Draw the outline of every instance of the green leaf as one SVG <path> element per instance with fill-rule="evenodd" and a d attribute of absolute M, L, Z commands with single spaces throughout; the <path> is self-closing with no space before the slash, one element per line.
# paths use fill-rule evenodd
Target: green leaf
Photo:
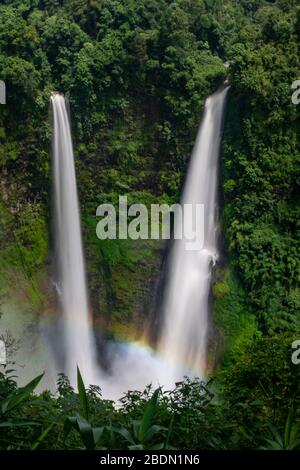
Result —
<path fill-rule="evenodd" d="M 95 446 L 95 444 L 93 430 L 91 425 L 85 418 L 78 414 L 77 416 L 76 416 L 78 429 L 82 440 L 85 446 L 88 450 L 94 450 Z"/>
<path fill-rule="evenodd" d="M 130 433 L 126 428 L 114 428 L 114 431 L 119 434 L 127 441 L 133 445 L 135 445 L 135 443 L 134 439 Z"/>
<path fill-rule="evenodd" d="M 284 448 L 284 444 L 282 439 L 276 428 L 270 423 L 269 422 L 269 427 L 272 433 L 275 440 L 279 445 L 283 450 Z"/>
<path fill-rule="evenodd" d="M 167 436 L 165 441 L 165 445 L 164 448 L 168 449 L 170 439 L 173 429 L 175 415 L 173 414 L 171 418 L 170 424 L 168 430 Z"/>
<path fill-rule="evenodd" d="M 110 425 L 108 428 L 110 435 L 110 448 L 114 449 L 115 448 L 116 448 L 115 431 L 115 430 L 111 424 Z"/>
<path fill-rule="evenodd" d="M 299 439 L 297 440 L 296 440 L 291 443 L 287 446 L 286 450 L 292 450 L 299 449 L 300 443 L 300 439 Z"/>
<path fill-rule="evenodd" d="M 2 428 L 9 427 L 7 428 L 17 427 L 24 426 L 22 427 L 31 426 L 40 426 L 40 423 L 28 421 L 16 422 L 12 422 L 6 421 L 8 422 L 4 422 L 0 423 L 0 428 Z"/>
<path fill-rule="evenodd" d="M 284 436 L 284 446 L 286 450 L 288 446 L 291 442 L 291 436 L 293 428 L 293 425 L 295 413 L 295 409 L 293 403 L 290 407 L 288 415 L 286 422 Z"/>
<path fill-rule="evenodd" d="M 135 440 L 138 441 L 139 439 L 139 434 L 141 426 L 141 420 L 132 420 L 133 435 Z"/>
<path fill-rule="evenodd" d="M 30 382 L 25 386 L 19 389 L 6 399 L 0 404 L 1 407 L 1 411 L 2 415 L 16 408 L 22 403 L 27 400 L 42 378 L 44 374 L 41 374 L 41 375 L 37 377 Z"/>
<path fill-rule="evenodd" d="M 104 431 L 104 427 L 95 427 L 97 428 L 92 428 L 93 435 L 93 439 L 96 446 L 97 444 L 102 436 L 102 435 Z"/>
<path fill-rule="evenodd" d="M 31 449 L 32 450 L 33 450 L 37 449 L 42 442 L 47 436 L 49 432 L 50 432 L 53 427 L 55 423 L 51 423 L 41 434 L 32 446 Z"/>
<path fill-rule="evenodd" d="M 142 419 L 139 431 L 139 442 L 143 442 L 145 438 L 145 436 L 151 425 L 156 411 L 158 397 L 159 391 L 161 389 L 156 389 L 146 406 Z"/>
<path fill-rule="evenodd" d="M 82 415 L 87 421 L 89 417 L 88 400 L 84 383 L 79 369 L 77 365 L 77 383 L 79 396 L 81 411 Z"/>
<path fill-rule="evenodd" d="M 151 440 L 153 436 L 164 431 L 168 431 L 168 428 L 162 426 L 156 425 L 152 425 L 148 430 L 146 433 L 145 438 L 144 440 L 147 441 Z"/>
<path fill-rule="evenodd" d="M 274 441 L 267 439 L 266 442 L 267 444 L 268 442 L 269 446 L 262 446 L 261 445 L 260 450 L 282 450 L 282 446 L 276 441 Z"/>
<path fill-rule="evenodd" d="M 75 417 L 67 417 L 64 423 L 64 434 L 65 440 L 73 427 L 74 428 L 78 431 L 77 420 L 77 418 Z"/>

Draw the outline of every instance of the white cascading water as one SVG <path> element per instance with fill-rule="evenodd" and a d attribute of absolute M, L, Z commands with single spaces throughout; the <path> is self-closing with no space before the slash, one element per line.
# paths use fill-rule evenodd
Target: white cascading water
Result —
<path fill-rule="evenodd" d="M 205 212 L 204 225 L 204 246 L 198 252 L 185 250 L 187 239 L 175 240 L 172 250 L 166 289 L 164 297 L 163 320 L 160 342 L 156 353 L 137 344 L 112 345 L 112 373 L 108 376 L 100 371 L 96 363 L 95 344 L 90 323 L 84 261 L 81 236 L 80 219 L 72 143 L 69 118 L 64 97 L 59 94 L 53 94 L 52 99 L 54 135 L 53 146 L 55 230 L 58 273 L 57 288 L 62 312 L 66 363 L 65 371 L 70 379 L 72 384 L 76 384 L 76 364 L 78 364 L 86 384 L 99 384 L 107 398 L 117 399 L 129 389 L 143 389 L 150 383 L 171 386 L 184 375 L 195 376 L 205 374 L 209 312 L 209 300 L 212 266 L 217 257 L 217 187 L 218 165 L 224 105 L 227 92 L 226 88 L 207 99 L 203 118 L 189 166 L 181 204 L 203 204 Z"/>
<path fill-rule="evenodd" d="M 95 375 L 97 366 L 95 364 L 95 348 L 93 336 L 90 326 L 89 310 L 81 232 L 80 216 L 77 191 L 70 123 L 65 98 L 56 92 L 51 98 L 53 114 L 53 166 L 54 188 L 54 215 L 57 271 L 57 289 L 62 315 L 65 352 L 65 371 L 72 384 L 76 383 L 76 365 L 78 365 L 86 383 L 95 383 Z"/>
<path fill-rule="evenodd" d="M 206 100 L 204 115 L 198 134 L 188 170 L 181 201 L 182 208 L 186 204 L 204 204 L 204 241 L 203 248 L 198 251 L 186 251 L 186 238 L 174 241 L 167 277 L 167 284 L 164 298 L 163 311 L 163 323 L 159 348 L 162 355 L 174 365 L 174 371 L 170 371 L 172 379 L 179 379 L 175 376 L 179 370 L 187 371 L 187 375 L 203 375 L 207 362 L 207 338 L 210 306 L 209 301 L 212 267 L 218 257 L 218 242 L 217 238 L 218 225 L 217 202 L 218 158 L 219 157 L 224 107 L 228 87 L 214 94 Z M 184 217 L 189 216 L 190 220 L 186 221 L 189 227 L 195 226 L 195 221 L 191 219 L 193 214 L 184 212 Z"/>

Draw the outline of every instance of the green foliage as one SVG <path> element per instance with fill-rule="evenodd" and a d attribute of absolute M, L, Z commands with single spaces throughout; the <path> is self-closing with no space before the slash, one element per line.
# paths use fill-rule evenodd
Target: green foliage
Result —
<path fill-rule="evenodd" d="M 170 437 L 172 420 L 169 429 L 163 426 L 152 424 L 158 407 L 158 397 L 161 390 L 158 389 L 154 391 L 152 396 L 145 405 L 144 411 L 140 420 L 131 420 L 131 429 L 129 430 L 123 427 L 113 429 L 113 431 L 122 436 L 127 444 L 129 450 L 160 449 L 165 449 L 169 448 L 168 443 Z M 157 438 L 161 439 L 165 434 L 165 439 L 161 442 L 153 444 Z"/>
<path fill-rule="evenodd" d="M 0 402 L 0 448 L 2 448 L 2 440 L 5 442 L 4 446 L 9 448 L 13 440 L 16 443 L 14 436 L 18 433 L 18 429 L 21 428 L 19 432 L 27 431 L 31 434 L 34 433 L 34 429 L 39 428 L 39 424 L 33 416 L 29 419 L 25 416 L 23 411 L 26 406 L 30 405 L 33 391 L 41 380 L 43 376 L 43 374 L 35 378 L 25 386 L 20 388 L 16 388 L 9 374 L 14 370 L 7 370 L 5 377 L 2 373 L 0 376 L 1 389 L 8 391 Z M 45 436 L 40 436 L 40 442 L 44 437 Z"/>
<path fill-rule="evenodd" d="M 27 400 L 42 378 L 43 374 L 34 379 L 28 384 L 26 386 L 19 389 L 1 403 L 1 416 L 5 415 L 11 411 L 19 407 L 23 402 Z"/>
<path fill-rule="evenodd" d="M 299 429 L 300 431 L 299 425 L 295 421 L 296 415 L 296 411 L 294 405 L 291 405 L 286 422 L 283 438 L 279 433 L 277 429 L 270 423 L 269 425 L 271 434 L 274 439 L 266 439 L 266 443 L 265 446 L 262 446 L 261 449 L 266 450 L 295 450 L 300 448 Z"/>
<path fill-rule="evenodd" d="M 48 108 L 50 92 L 57 89 L 68 96 L 72 111 L 77 177 L 81 203 L 89 285 L 94 312 L 117 336 L 144 323 L 160 267 L 158 248 L 150 243 L 121 240 L 99 242 L 95 235 L 95 210 L 100 203 L 111 202 L 117 204 L 119 194 L 127 194 L 130 202 L 157 203 L 178 201 L 205 97 L 217 88 L 228 74 L 231 83 L 222 152 L 222 224 L 228 260 L 216 270 L 213 288 L 214 316 L 223 357 L 216 384 L 207 386 L 189 381 L 178 384 L 174 392 L 129 392 L 119 408 L 102 398 L 97 386 L 86 390 L 78 371 L 78 395 L 64 376 L 59 377 L 57 398 L 46 392 L 32 400 L 33 382 L 21 390 L 6 376 L 0 376 L 0 399 L 6 415 L 0 427 L 0 447 L 7 449 L 117 448 L 242 449 L 265 447 L 276 449 L 298 448 L 299 416 L 289 402 L 299 405 L 299 371 L 290 361 L 290 346 L 300 326 L 299 305 L 299 108 L 291 103 L 291 83 L 299 78 L 300 10 L 294 0 L 214 0 L 109 0 L 93 1 L 71 0 L 2 0 L 0 8 L 0 79 L 7 83 L 7 106 L 0 106 L 0 291 L 17 284 L 36 310 L 40 310 L 44 295 L 40 286 L 49 251 L 48 219 L 50 200 L 49 144 L 51 137 Z"/>
<path fill-rule="evenodd" d="M 300 368 L 292 363 L 291 358 L 293 337 L 286 335 L 281 335 L 270 338 L 260 338 L 248 345 L 232 363 L 219 373 L 219 383 L 222 396 L 232 411 L 232 417 L 240 423 L 240 427 L 246 431 L 244 435 L 237 436 L 237 445 L 244 447 L 253 447 L 255 442 L 259 444 L 258 439 L 262 440 L 265 434 L 269 434 L 270 421 L 275 428 L 283 429 L 292 403 L 298 406 L 299 402 Z M 299 417 L 295 415 L 295 424 Z"/>
<path fill-rule="evenodd" d="M 61 376 L 58 385 L 58 393 L 55 397 L 46 392 L 33 398 L 31 394 L 34 387 L 40 379 L 40 376 L 22 389 L 11 391 L 12 380 L 8 381 L 3 374 L 0 378 L 1 389 L 7 387 L 7 398 L 1 404 L 10 402 L 15 405 L 8 410 L 6 421 L 0 424 L 0 448 L 5 449 L 80 449 L 127 449 L 131 450 L 172 449 L 177 448 L 182 450 L 219 449 L 299 449 L 299 416 L 297 412 L 299 401 L 299 374 L 295 367 L 292 374 L 287 370 L 292 368 L 287 361 L 287 341 L 282 345 L 282 340 L 267 344 L 265 340 L 250 347 L 246 355 L 229 368 L 226 374 L 218 379 L 219 392 L 215 392 L 215 384 L 189 380 L 176 384 L 176 388 L 170 392 L 159 390 L 152 392 L 150 387 L 143 392 L 127 392 L 116 408 L 114 403 L 103 399 L 99 389 L 92 385 L 87 391 L 78 373 L 78 385 L 79 395 L 75 394 L 65 377 Z M 271 370 L 265 366 L 266 359 L 275 352 L 284 360 L 274 363 Z M 88 410 L 88 420 L 81 414 Z M 24 426 L 26 430 L 26 439 L 22 439 Z M 283 376 L 282 384 L 278 379 Z"/>
<path fill-rule="evenodd" d="M 214 321 L 218 327 L 219 333 L 221 337 L 222 352 L 223 356 L 222 361 L 224 366 L 242 353 L 247 345 L 260 335 L 258 328 L 258 323 L 252 310 L 250 310 L 247 304 L 247 296 L 240 282 L 232 270 L 228 268 L 225 270 L 218 269 L 216 273 L 216 281 L 213 286 L 214 304 L 213 312 L 214 314 Z"/>
<path fill-rule="evenodd" d="M 256 35 L 234 44 L 229 52 L 232 89 L 229 101 L 229 107 L 225 128 L 222 175 L 224 192 L 223 222 L 231 263 L 241 280 L 247 295 L 246 303 L 255 312 L 261 331 L 267 335 L 287 331 L 299 331 L 299 308 L 291 299 L 298 288 L 299 274 L 299 248 L 298 237 L 299 203 L 297 207 L 298 171 L 300 152 L 298 135 L 299 109 L 291 103 L 291 86 L 299 71 L 299 46 L 296 35 L 296 17 L 293 2 L 286 2 L 283 7 L 279 1 L 275 6 L 258 1 L 253 12 L 256 23 Z"/>

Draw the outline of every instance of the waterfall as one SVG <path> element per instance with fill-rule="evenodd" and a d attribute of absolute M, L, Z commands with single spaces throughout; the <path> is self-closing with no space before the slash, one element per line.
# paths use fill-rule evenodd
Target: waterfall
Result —
<path fill-rule="evenodd" d="M 218 165 L 224 105 L 228 88 L 224 88 L 210 97 L 206 101 L 203 119 L 198 134 L 188 170 L 181 201 L 182 208 L 186 204 L 204 204 L 204 245 L 199 251 L 186 251 L 186 238 L 175 240 L 172 248 L 167 275 L 167 282 L 163 305 L 163 322 L 159 349 L 163 356 L 174 365 L 173 375 L 175 380 L 176 370 L 189 370 L 198 375 L 204 373 L 207 363 L 207 340 L 210 305 L 209 296 L 210 292 L 212 267 L 215 263 L 218 255 L 218 216 L 217 195 Z M 189 227 L 193 226 L 192 214 L 184 212 L 184 218 L 189 217 L 188 223 Z"/>
<path fill-rule="evenodd" d="M 54 190 L 54 222 L 55 234 L 57 278 L 55 283 L 61 310 L 63 329 L 65 357 L 65 371 L 72 384 L 76 383 L 76 364 L 78 364 L 86 383 L 95 383 L 95 375 L 97 367 L 95 363 L 95 348 L 93 336 L 90 326 L 90 322 L 84 260 L 81 233 L 80 218 L 72 142 L 69 117 L 65 99 L 62 95 L 56 93 L 51 96 L 53 115 L 53 168 Z"/>
<path fill-rule="evenodd" d="M 75 385 L 76 364 L 78 364 L 86 384 L 100 384 L 106 398 L 117 398 L 129 389 L 143 389 L 150 383 L 171 386 L 185 375 L 203 375 L 207 361 L 207 339 L 210 307 L 209 296 L 210 292 L 212 267 L 218 256 L 217 176 L 224 105 L 228 87 L 207 98 L 204 113 L 189 166 L 181 201 L 182 209 L 187 204 L 204 204 L 204 245 L 197 251 L 187 251 L 186 244 L 189 240 L 185 238 L 175 240 L 172 248 L 164 296 L 162 329 L 157 351 L 146 349 L 137 344 L 127 343 L 123 345 L 113 344 L 108 345 L 112 363 L 111 375 L 106 375 L 97 367 L 94 338 L 90 324 L 88 301 L 80 223 L 80 219 L 72 143 L 69 118 L 64 97 L 59 94 L 52 94 L 53 124 L 54 224 L 55 228 L 57 277 L 54 283 L 59 299 L 63 322 L 63 330 L 65 350 L 65 372 Z M 184 218 L 187 217 L 191 228 L 193 214 L 183 210 Z"/>

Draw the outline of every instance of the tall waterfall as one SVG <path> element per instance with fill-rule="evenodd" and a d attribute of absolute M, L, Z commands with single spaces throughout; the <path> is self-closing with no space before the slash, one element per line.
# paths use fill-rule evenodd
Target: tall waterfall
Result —
<path fill-rule="evenodd" d="M 201 375 L 205 369 L 207 358 L 207 337 L 209 321 L 209 298 L 212 268 L 218 255 L 217 176 L 223 113 L 227 90 L 226 88 L 207 99 L 204 114 L 195 145 L 188 171 L 181 202 L 183 209 L 185 204 L 204 204 L 204 246 L 197 251 L 186 251 L 186 243 L 191 241 L 184 238 L 174 241 L 169 266 L 163 306 L 163 322 L 160 341 L 157 353 L 144 349 L 137 344 L 110 345 L 112 357 L 112 373 L 108 376 L 102 373 L 96 364 L 95 345 L 90 323 L 84 261 L 81 235 L 80 220 L 73 152 L 69 118 L 64 97 L 58 94 L 52 96 L 54 136 L 53 142 L 54 200 L 54 214 L 57 268 L 57 289 L 62 314 L 65 351 L 65 371 L 74 385 L 77 363 L 86 383 L 99 384 L 108 398 L 117 398 L 129 389 L 142 389 L 150 383 L 171 386 L 185 374 L 194 375 Z M 189 224 L 191 228 L 193 214 L 184 212 L 184 217 L 190 217 Z"/>
<path fill-rule="evenodd" d="M 62 315 L 65 352 L 65 371 L 70 379 L 72 384 L 76 383 L 76 364 L 78 364 L 82 374 L 87 383 L 95 383 L 95 376 L 96 372 L 93 335 L 90 329 L 90 322 L 81 232 L 79 209 L 70 125 L 65 98 L 59 94 L 53 94 L 51 98 L 53 114 L 53 126 L 54 130 L 53 141 L 54 208 L 54 222 L 55 232 L 57 277 L 56 284 Z"/>
<path fill-rule="evenodd" d="M 198 134 L 188 170 L 181 202 L 182 208 L 186 204 L 204 204 L 204 245 L 199 251 L 186 251 L 187 239 L 174 240 L 167 276 L 167 283 L 163 306 L 163 324 L 159 348 L 161 352 L 174 366 L 174 376 L 177 368 L 184 370 L 190 370 L 198 374 L 204 371 L 207 363 L 207 337 L 209 321 L 209 296 L 210 292 L 212 267 L 218 257 L 218 245 L 217 238 L 218 224 L 217 201 L 218 160 L 220 145 L 224 105 L 228 88 L 224 88 L 213 95 L 206 100 L 204 115 Z M 184 217 L 192 218 L 192 214 L 184 212 Z M 194 221 L 189 220 L 188 224 L 191 228 Z"/>

